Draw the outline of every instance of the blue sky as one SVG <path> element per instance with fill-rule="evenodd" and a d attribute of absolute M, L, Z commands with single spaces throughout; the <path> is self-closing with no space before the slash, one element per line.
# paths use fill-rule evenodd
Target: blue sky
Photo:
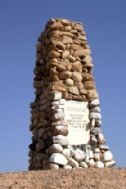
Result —
<path fill-rule="evenodd" d="M 35 46 L 37 39 L 44 26 L 50 17 L 60 17 L 83 22 L 87 34 L 88 42 L 91 48 L 94 65 L 94 74 L 98 91 L 100 94 L 103 122 L 103 129 L 106 140 L 117 162 L 117 166 L 126 167 L 126 102 L 125 98 L 126 98 L 126 47 L 126 0 L 120 0 L 52 0 L 0 0 L 0 172 L 27 170 L 28 164 L 28 146 L 31 141 L 31 135 L 29 131 L 30 117 L 30 110 L 29 105 L 34 99 L 34 90 L 32 85 L 33 79 L 33 70 L 35 63 Z"/>

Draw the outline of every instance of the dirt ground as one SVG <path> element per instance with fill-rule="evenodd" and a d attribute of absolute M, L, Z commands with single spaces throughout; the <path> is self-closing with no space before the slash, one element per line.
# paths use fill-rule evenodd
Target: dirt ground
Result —
<path fill-rule="evenodd" d="M 63 170 L 58 170 L 38 171 L 23 172 L 11 173 L 1 173 L 0 176 L 0 189 L 126 189 L 126 169 L 112 168 L 113 169 L 107 168 L 103 169 L 89 168 L 91 169 Z"/>

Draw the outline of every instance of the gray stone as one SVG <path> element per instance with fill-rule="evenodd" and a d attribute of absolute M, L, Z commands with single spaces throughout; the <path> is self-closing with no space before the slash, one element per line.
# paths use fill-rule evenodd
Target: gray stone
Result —
<path fill-rule="evenodd" d="M 54 135 L 60 134 L 61 135 L 67 136 L 68 134 L 68 127 L 67 126 L 59 125 L 57 127 L 56 125 L 54 129 L 53 132 L 54 130 Z"/>
<path fill-rule="evenodd" d="M 55 153 L 51 155 L 49 161 L 53 163 L 55 163 L 61 165 L 67 165 L 68 161 L 66 157 L 63 155 L 59 153 Z"/>
<path fill-rule="evenodd" d="M 69 143 L 68 138 L 66 136 L 60 135 L 56 135 L 58 136 L 54 136 L 52 137 L 53 143 L 58 144 L 62 144 L 60 145 L 67 146 Z"/>
<path fill-rule="evenodd" d="M 103 158 L 104 162 L 111 161 L 113 158 L 113 156 L 111 152 L 110 151 L 106 151 L 105 153 L 104 151 Z"/>
<path fill-rule="evenodd" d="M 40 128 L 38 131 L 38 136 L 40 139 L 43 135 L 45 131 L 45 129 L 44 128 Z"/>
<path fill-rule="evenodd" d="M 92 112 L 89 114 L 89 117 L 92 121 L 92 119 L 96 119 L 101 120 L 101 114 L 100 113 Z"/>
<path fill-rule="evenodd" d="M 63 147 L 59 144 L 53 144 L 49 147 L 48 152 L 48 153 L 52 153 L 50 154 L 55 153 L 62 153 L 63 151 Z"/>

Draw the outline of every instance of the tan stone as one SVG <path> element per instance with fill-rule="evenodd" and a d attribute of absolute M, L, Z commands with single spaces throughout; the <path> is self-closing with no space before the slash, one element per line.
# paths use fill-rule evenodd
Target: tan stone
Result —
<path fill-rule="evenodd" d="M 78 88 L 79 89 L 83 89 L 84 87 L 82 82 L 80 80 L 79 82 L 75 82 L 75 84 Z"/>
<path fill-rule="evenodd" d="M 79 31 L 83 31 L 83 26 L 80 24 L 78 23 L 74 25 L 74 28 Z"/>
<path fill-rule="evenodd" d="M 75 86 L 70 86 L 68 89 L 69 92 L 76 95 L 79 95 L 79 92 L 77 87 Z"/>
<path fill-rule="evenodd" d="M 69 31 L 73 28 L 70 26 L 65 26 L 65 28 L 63 28 L 67 31 Z"/>
<path fill-rule="evenodd" d="M 93 80 L 93 75 L 85 72 L 83 72 L 82 75 L 84 81 L 89 81 Z"/>
<path fill-rule="evenodd" d="M 90 90 L 95 88 L 95 82 L 93 81 L 88 81 L 84 82 L 84 85 L 85 89 Z"/>
<path fill-rule="evenodd" d="M 75 50 L 75 51 L 80 49 L 81 48 L 83 47 L 78 44 L 73 44 L 75 43 L 71 44 L 71 49 Z"/>
<path fill-rule="evenodd" d="M 59 58 L 60 57 L 60 53 L 56 51 L 52 50 L 49 52 L 49 57 L 54 58 Z"/>
<path fill-rule="evenodd" d="M 62 53 L 62 58 L 64 58 L 64 59 L 68 57 L 69 55 L 69 51 L 67 50 Z"/>
<path fill-rule="evenodd" d="M 62 83 L 61 83 L 57 81 L 58 82 L 55 82 L 54 84 L 50 84 L 52 85 L 48 88 L 51 90 L 63 91 L 67 91 L 67 86 Z"/>
<path fill-rule="evenodd" d="M 65 80 L 65 84 L 68 86 L 73 86 L 74 85 L 74 81 L 73 80 L 68 78 L 68 79 Z"/>
<path fill-rule="evenodd" d="M 66 63 L 68 64 L 65 64 L 67 70 L 70 71 L 72 68 L 72 64 L 70 63 Z"/>
<path fill-rule="evenodd" d="M 78 81 L 78 82 L 82 80 L 82 77 L 80 73 L 75 71 L 72 73 L 72 77 L 73 81 L 76 81 L 74 82 Z"/>
<path fill-rule="evenodd" d="M 74 62 L 72 65 L 72 69 L 73 71 L 82 72 L 82 64 L 78 61 Z"/>
<path fill-rule="evenodd" d="M 70 55 L 69 54 L 68 58 L 70 62 L 75 62 L 76 60 L 76 58 L 74 56 Z"/>
<path fill-rule="evenodd" d="M 65 45 L 60 41 L 54 40 L 52 42 L 54 45 L 56 47 L 63 50 L 65 49 Z"/>
<path fill-rule="evenodd" d="M 87 94 L 87 90 L 85 89 L 80 89 L 80 94 L 88 95 Z"/>
<path fill-rule="evenodd" d="M 61 22 L 55 22 L 49 26 L 51 29 L 61 29 L 63 26 Z"/>
<path fill-rule="evenodd" d="M 58 75 L 51 74 L 50 77 L 51 80 L 55 81 L 59 81 L 59 79 Z"/>
<path fill-rule="evenodd" d="M 92 90 L 87 90 L 88 94 L 87 95 L 88 99 L 90 99 L 90 100 L 99 98 L 99 96 L 96 90 L 94 89 Z"/>
<path fill-rule="evenodd" d="M 61 19 L 61 23 L 63 23 L 65 25 L 69 25 L 70 23 L 70 21 L 66 19 Z"/>
<path fill-rule="evenodd" d="M 63 71 L 65 72 L 61 72 L 59 75 L 60 79 L 64 79 L 71 78 L 72 74 L 72 72 L 68 71 Z"/>
<path fill-rule="evenodd" d="M 63 36 L 63 41 L 61 41 L 65 44 L 69 43 L 73 43 L 73 42 L 72 38 L 67 36 Z"/>
<path fill-rule="evenodd" d="M 86 57 L 84 59 L 86 63 L 92 63 L 92 59 L 90 55 L 86 55 Z"/>
<path fill-rule="evenodd" d="M 86 55 L 85 49 L 78 49 L 80 50 L 76 50 L 74 53 L 75 58 L 76 56 L 81 57 L 85 57 Z"/>

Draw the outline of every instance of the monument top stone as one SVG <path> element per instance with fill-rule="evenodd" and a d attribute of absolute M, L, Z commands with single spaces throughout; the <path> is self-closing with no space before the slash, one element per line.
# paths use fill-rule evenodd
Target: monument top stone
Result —
<path fill-rule="evenodd" d="M 104 167 L 111 167 L 115 165 L 115 161 L 113 160 L 113 156 L 107 145 L 103 134 L 100 128 L 102 124 L 101 119 L 101 115 L 99 97 L 92 72 L 93 66 L 91 55 L 85 32 L 81 23 L 63 19 L 59 19 L 50 19 L 46 25 L 44 30 L 39 36 L 36 47 L 36 63 L 34 71 L 35 77 L 34 76 L 35 99 L 33 103 L 31 103 L 31 119 L 30 130 L 32 133 L 32 142 L 29 146 L 30 149 L 29 154 L 29 170 L 44 169 L 56 169 L 63 168 L 65 169 L 95 167 L 103 168 Z"/>

